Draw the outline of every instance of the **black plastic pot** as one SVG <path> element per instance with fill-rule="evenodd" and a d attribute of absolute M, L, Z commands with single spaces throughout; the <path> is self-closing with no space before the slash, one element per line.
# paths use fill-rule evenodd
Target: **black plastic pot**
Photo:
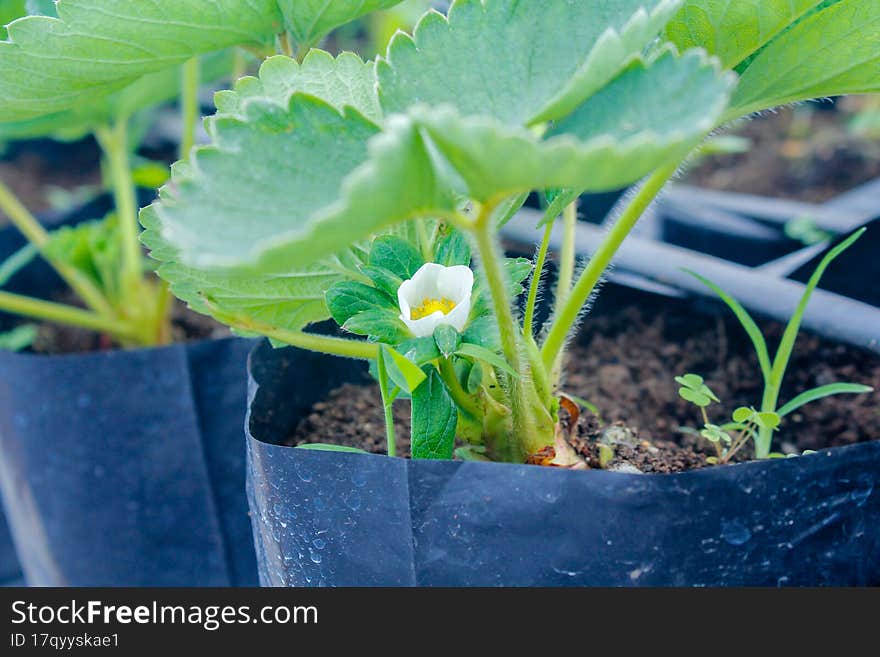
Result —
<path fill-rule="evenodd" d="M 245 492 L 245 458 L 240 429 L 245 413 L 245 363 L 252 341 L 228 338 L 163 348 L 52 356 L 0 351 L 0 486 L 9 526 L 28 585 L 121 586 L 208 586 L 253 585 L 258 581 Z M 58 280 L 37 261 L 13 279 L 7 289 L 45 297 L 57 290 Z M 0 254 L 8 254 L 19 246 L 14 231 L 0 233 Z M 65 218 L 65 224 L 93 217 L 80 214 Z"/>
<path fill-rule="evenodd" d="M 880 585 L 880 443 L 867 443 L 794 459 L 747 463 L 670 475 L 640 475 L 598 471 L 582 472 L 495 463 L 414 461 L 370 455 L 302 450 L 279 445 L 311 405 L 343 381 L 364 381 L 366 374 L 360 364 L 291 349 L 274 351 L 264 342 L 251 353 L 248 434 L 248 486 L 261 583 L 270 586 L 467 586 L 672 585 L 677 586 Z"/>

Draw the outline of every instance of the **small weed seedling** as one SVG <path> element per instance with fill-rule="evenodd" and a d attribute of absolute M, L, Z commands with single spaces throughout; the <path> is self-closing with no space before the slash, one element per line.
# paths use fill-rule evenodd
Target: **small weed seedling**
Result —
<path fill-rule="evenodd" d="M 786 416 L 806 404 L 835 394 L 872 392 L 873 388 L 865 385 L 841 382 L 824 385 L 801 393 L 780 407 L 778 401 L 783 381 L 806 308 L 813 293 L 827 267 L 862 235 L 865 229 L 860 229 L 829 251 L 821 261 L 807 283 L 797 308 L 787 324 L 774 358 L 771 360 L 766 340 L 754 320 L 739 302 L 715 284 L 694 272 L 688 272 L 711 289 L 732 311 L 748 335 L 754 347 L 764 382 L 764 391 L 759 410 L 749 407 L 736 408 L 732 416 L 733 422 L 717 426 L 709 422 L 706 407 L 719 400 L 698 375 L 689 374 L 675 379 L 680 384 L 679 395 L 700 408 L 704 422 L 700 435 L 713 443 L 718 451 L 717 462 L 727 462 L 752 437 L 755 443 L 755 456 L 760 459 L 775 456 L 771 452 L 772 435 Z M 729 430 L 739 431 L 737 438 L 730 438 Z"/>

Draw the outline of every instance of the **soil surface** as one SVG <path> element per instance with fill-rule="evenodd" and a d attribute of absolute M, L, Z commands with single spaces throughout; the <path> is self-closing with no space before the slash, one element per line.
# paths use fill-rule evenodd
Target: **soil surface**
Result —
<path fill-rule="evenodd" d="M 759 405 L 762 383 L 751 345 L 740 326 L 728 317 L 681 311 L 674 302 L 652 299 L 635 305 L 624 305 L 617 311 L 588 317 L 577 341 L 570 349 L 564 391 L 595 404 L 601 418 L 583 410 L 569 441 L 590 467 L 599 467 L 599 443 L 614 443 L 615 459 L 605 464 L 611 469 L 650 472 L 672 472 L 706 466 L 706 457 L 715 454 L 710 444 L 681 431 L 681 427 L 698 427 L 702 422 L 696 408 L 679 398 L 673 376 L 691 372 L 701 375 L 723 402 L 709 408 L 710 420 L 720 424 L 728 420 L 735 407 Z M 774 449 L 789 454 L 880 439 L 880 399 L 877 392 L 863 395 L 841 395 L 814 402 L 787 417 L 776 437 Z M 355 446 L 374 453 L 385 453 L 384 422 L 377 386 L 344 385 L 315 406 L 291 433 L 286 445 L 320 442 Z M 859 382 L 880 389 L 880 356 L 802 334 L 797 342 L 781 395 L 782 402 L 809 388 L 837 381 Z M 400 454 L 408 453 L 409 408 L 406 402 L 395 403 L 395 424 Z M 773 350 L 783 330 L 779 324 L 761 324 Z M 746 449 L 735 460 L 751 456 Z"/>
<path fill-rule="evenodd" d="M 720 190 L 794 199 L 810 202 L 824 202 L 880 175 L 880 139 L 854 134 L 848 127 L 856 112 L 866 101 L 864 96 L 838 99 L 836 111 L 824 110 L 818 102 L 785 108 L 743 121 L 731 132 L 752 140 L 751 148 L 745 153 L 708 157 L 685 174 L 683 181 L 691 184 Z"/>

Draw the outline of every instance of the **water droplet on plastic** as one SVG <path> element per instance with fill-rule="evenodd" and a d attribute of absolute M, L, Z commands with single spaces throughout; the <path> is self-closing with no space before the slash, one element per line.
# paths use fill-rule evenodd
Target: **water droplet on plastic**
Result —
<path fill-rule="evenodd" d="M 322 557 L 320 553 L 314 550 L 310 550 L 310 555 L 309 555 L 312 562 L 316 564 L 320 564 L 322 560 Z"/>
<path fill-rule="evenodd" d="M 722 519 L 721 524 L 721 538 L 731 545 L 742 545 L 749 541 L 752 535 L 749 529 L 740 521 L 736 519 L 730 521 Z"/>
<path fill-rule="evenodd" d="M 313 541 L 313 543 L 314 547 L 319 550 L 323 549 L 325 547 L 326 543 L 323 539 L 317 538 Z"/>

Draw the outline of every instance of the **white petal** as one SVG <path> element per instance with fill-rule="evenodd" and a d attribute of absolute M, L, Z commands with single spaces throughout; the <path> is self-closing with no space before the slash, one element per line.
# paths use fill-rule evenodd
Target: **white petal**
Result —
<path fill-rule="evenodd" d="M 449 323 L 445 320 L 449 317 L 440 311 L 437 311 L 429 315 L 418 320 L 412 320 L 402 315 L 400 317 L 415 337 L 431 337 L 436 327 L 442 324 Z"/>
<path fill-rule="evenodd" d="M 437 286 L 440 298 L 446 298 L 458 304 L 470 298 L 474 281 L 474 276 L 472 271 L 468 266 L 458 265 L 459 266 L 444 267 L 442 271 L 438 273 L 437 280 Z"/>
<path fill-rule="evenodd" d="M 467 324 L 471 309 L 471 298 L 469 293 L 466 298 L 455 306 L 452 311 L 443 317 L 442 323 L 453 326 L 457 331 L 462 332 Z"/>

